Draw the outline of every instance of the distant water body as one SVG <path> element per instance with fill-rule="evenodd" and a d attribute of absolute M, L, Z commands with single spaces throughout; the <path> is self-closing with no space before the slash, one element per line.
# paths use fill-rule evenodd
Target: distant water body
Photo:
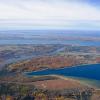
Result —
<path fill-rule="evenodd" d="M 75 45 L 88 46 L 100 46 L 100 42 L 99 41 L 97 42 L 86 41 L 82 41 L 74 40 L 76 41 L 72 40 L 74 41 L 68 40 L 61 40 L 63 41 L 57 40 L 51 40 L 53 39 L 49 40 L 41 39 L 37 39 L 31 40 L 33 39 L 28 40 L 24 39 L 26 40 L 18 39 L 11 39 L 5 40 L 7 39 L 1 39 L 0 41 L 0 45 L 17 45 L 30 44 L 38 44 L 36 45 L 41 44 L 66 44 Z"/>
<path fill-rule="evenodd" d="M 77 36 L 82 37 L 90 37 L 88 36 L 95 37 L 100 37 L 100 32 L 96 31 L 73 31 L 57 30 L 43 30 L 39 31 L 33 30 L 34 31 L 30 30 L 26 30 L 28 31 L 22 30 L 12 30 L 14 31 L 8 30 L 10 31 L 0 31 L 0 38 L 1 36 L 4 38 L 0 39 L 0 45 L 18 45 L 22 44 L 20 45 L 25 44 L 70 44 L 74 45 L 89 46 L 100 46 L 100 41 L 89 41 L 73 40 L 67 40 L 63 39 L 65 40 L 61 39 L 62 40 L 58 39 L 53 39 L 50 37 L 64 37 L 68 36 L 77 37 Z M 48 39 L 42 39 L 43 37 L 48 37 Z M 10 39 L 7 39 L 7 35 L 9 37 L 10 35 Z M 26 38 L 28 39 L 23 39 L 27 37 L 28 37 L 31 39 Z M 36 37 L 36 38 L 32 38 L 34 39 L 30 38 L 31 37 Z M 25 37 L 21 39 L 20 36 L 23 37 Z M 41 39 L 37 38 L 37 37 L 40 37 Z"/>

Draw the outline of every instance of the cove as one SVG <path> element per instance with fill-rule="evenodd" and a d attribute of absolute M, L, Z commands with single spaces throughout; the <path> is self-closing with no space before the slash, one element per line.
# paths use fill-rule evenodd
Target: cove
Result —
<path fill-rule="evenodd" d="M 68 68 L 68 67 L 56 69 L 48 69 L 37 71 L 30 72 L 24 73 L 28 76 L 32 76 L 41 75 L 57 75 L 68 76 L 75 77 L 84 78 L 96 80 L 100 81 L 100 64 L 93 64 L 89 65 L 84 65 L 72 67 Z"/>

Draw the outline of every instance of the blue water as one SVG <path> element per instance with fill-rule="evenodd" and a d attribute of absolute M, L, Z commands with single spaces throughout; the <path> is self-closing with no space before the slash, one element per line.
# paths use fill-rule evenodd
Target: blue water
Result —
<path fill-rule="evenodd" d="M 0 45 L 18 45 L 22 44 L 20 45 L 25 44 L 66 44 L 77 45 L 81 46 L 79 45 L 84 46 L 100 46 L 100 43 L 98 42 L 84 41 L 80 41 L 76 40 L 74 41 L 68 40 L 70 41 L 66 40 L 60 40 L 62 41 L 58 40 L 54 40 L 50 39 L 52 40 L 43 39 L 39 40 L 41 39 L 35 39 L 31 40 L 33 39 L 28 40 L 24 39 L 26 40 L 18 39 L 11 39 L 5 40 L 7 39 L 3 39 L 1 40 L 0 41 Z"/>
<path fill-rule="evenodd" d="M 100 81 L 100 64 L 94 64 L 92 65 L 85 65 L 79 66 L 68 68 L 53 69 L 48 69 L 35 72 L 30 72 L 25 75 L 31 76 L 38 75 L 53 75 L 51 74 L 58 75 L 68 76 L 77 77 L 89 79 L 98 80 Z"/>
<path fill-rule="evenodd" d="M 61 37 L 68 37 L 66 36 L 75 37 L 92 37 L 90 38 L 94 37 L 98 37 L 96 38 L 100 37 L 100 31 L 80 31 L 72 30 L 74 31 L 69 30 L 71 31 L 65 30 L 3 30 L 1 31 L 0 32 L 0 45 L 12 45 L 27 44 L 70 44 L 74 45 L 89 46 L 100 46 L 100 41 L 91 41 L 93 42 L 89 41 L 73 40 L 64 40 L 59 38 Z M 53 39 L 53 37 L 56 37 L 60 39 Z M 45 39 L 46 38 L 48 39 Z"/>

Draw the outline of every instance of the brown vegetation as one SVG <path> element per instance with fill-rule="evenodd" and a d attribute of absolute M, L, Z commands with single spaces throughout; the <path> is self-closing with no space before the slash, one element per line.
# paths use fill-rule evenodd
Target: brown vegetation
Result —
<path fill-rule="evenodd" d="M 100 57 L 97 57 L 96 60 L 97 63 L 100 63 Z"/>
<path fill-rule="evenodd" d="M 69 79 L 66 80 L 62 79 L 58 79 L 56 80 L 50 80 L 42 81 L 38 81 L 33 83 L 36 87 L 42 89 L 54 90 L 58 90 L 61 89 L 59 90 L 68 89 L 74 89 L 72 88 L 84 89 L 87 87 L 81 84 L 77 81 Z"/>
<path fill-rule="evenodd" d="M 33 59 L 29 61 L 25 61 L 14 64 L 11 64 L 8 68 L 13 71 L 17 70 L 28 71 L 32 71 L 48 68 L 55 68 L 68 67 L 76 65 L 78 65 L 86 63 L 84 59 L 84 58 L 79 57 L 75 56 L 42 56 L 44 57 L 34 58 Z"/>

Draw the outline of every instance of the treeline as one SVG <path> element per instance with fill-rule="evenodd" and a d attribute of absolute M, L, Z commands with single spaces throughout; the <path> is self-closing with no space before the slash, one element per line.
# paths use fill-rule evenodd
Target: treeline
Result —
<path fill-rule="evenodd" d="M 59 91 L 57 90 L 53 91 L 55 90 L 44 90 L 35 88 L 33 85 L 28 86 L 26 85 L 21 85 L 20 83 L 20 85 L 12 83 L 1 83 L 0 86 L 0 100 L 91 100 L 91 98 L 93 94 L 92 89 L 88 89 L 84 91 L 80 91 L 79 89 L 75 89 L 63 90 Z"/>

